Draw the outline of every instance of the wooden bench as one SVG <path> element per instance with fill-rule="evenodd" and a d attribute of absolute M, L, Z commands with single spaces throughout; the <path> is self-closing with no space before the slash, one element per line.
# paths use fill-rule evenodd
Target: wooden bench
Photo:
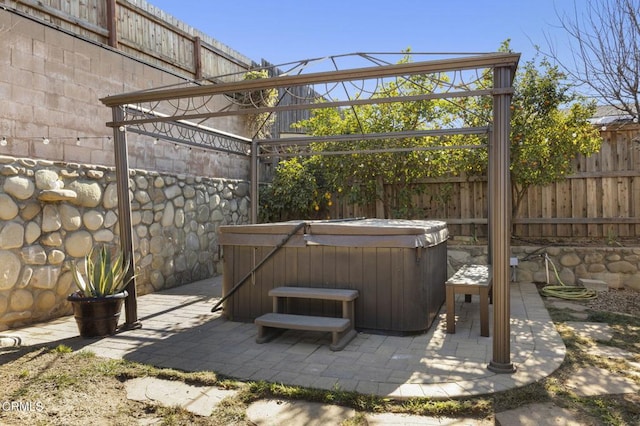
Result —
<path fill-rule="evenodd" d="M 480 303 L 480 316 L 481 336 L 489 337 L 489 310 L 488 306 L 492 301 L 492 281 L 490 267 L 486 265 L 465 265 L 446 281 L 446 311 L 447 333 L 455 333 L 455 294 L 465 294 L 465 302 L 470 302 L 473 294 L 479 295 Z"/>
<path fill-rule="evenodd" d="M 255 323 L 258 327 L 257 343 L 264 343 L 270 341 L 286 329 L 332 332 L 332 342 L 329 348 L 334 351 L 342 350 L 357 334 L 354 328 L 355 317 L 354 312 L 354 301 L 359 295 L 358 290 L 300 287 L 278 287 L 269 291 L 269 296 L 273 297 L 273 312 L 265 314 L 255 319 Z M 342 318 L 291 314 L 286 313 L 286 302 L 287 298 L 299 298 L 329 300 L 342 302 Z"/>

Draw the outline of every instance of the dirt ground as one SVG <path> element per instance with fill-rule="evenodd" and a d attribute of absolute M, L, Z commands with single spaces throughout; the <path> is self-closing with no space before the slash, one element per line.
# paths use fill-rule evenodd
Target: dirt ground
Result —
<path fill-rule="evenodd" d="M 220 417 L 220 422 L 214 417 L 200 417 L 175 407 L 160 407 L 149 403 L 127 400 L 124 382 L 128 379 L 149 374 L 144 367 L 133 366 L 123 361 L 98 358 L 82 352 L 71 353 L 63 349 L 43 349 L 28 352 L 23 350 L 1 356 L 0 375 L 3 379 L 0 393 L 0 424 L 5 425 L 109 425 L 205 425 L 242 424 Z"/>

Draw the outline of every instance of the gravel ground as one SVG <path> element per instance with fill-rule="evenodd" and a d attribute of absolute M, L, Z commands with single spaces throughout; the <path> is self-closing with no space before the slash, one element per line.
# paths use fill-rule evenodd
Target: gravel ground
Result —
<path fill-rule="evenodd" d="M 598 297 L 588 302 L 587 305 L 592 309 L 600 311 L 604 311 L 618 313 L 622 313 L 635 316 L 640 317 L 640 292 L 625 289 L 621 290 L 610 289 L 609 291 L 598 292 Z"/>

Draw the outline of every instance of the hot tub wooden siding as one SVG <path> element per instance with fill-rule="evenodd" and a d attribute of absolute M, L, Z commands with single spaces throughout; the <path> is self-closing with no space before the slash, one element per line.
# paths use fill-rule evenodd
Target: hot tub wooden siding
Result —
<path fill-rule="evenodd" d="M 356 289 L 360 294 L 355 303 L 355 328 L 360 331 L 398 335 L 421 333 L 429 328 L 445 300 L 446 260 L 447 254 L 446 241 L 427 248 L 349 247 L 318 245 L 303 245 L 302 231 L 266 263 L 232 296 L 225 302 L 223 313 L 230 319 L 236 321 L 250 321 L 263 314 L 272 311 L 272 300 L 267 294 L 270 289 L 280 286 L 293 286 Z M 223 244 L 224 262 L 223 294 L 225 294 L 283 239 L 285 232 L 275 236 L 272 246 Z M 290 313 L 317 315 L 340 316 L 340 306 L 337 302 L 321 301 L 291 300 L 289 306 Z M 254 236 L 259 244 L 274 236 Z"/>

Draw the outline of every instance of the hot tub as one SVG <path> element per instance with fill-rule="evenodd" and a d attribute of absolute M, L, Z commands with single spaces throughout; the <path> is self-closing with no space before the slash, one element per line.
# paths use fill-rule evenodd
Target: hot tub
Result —
<path fill-rule="evenodd" d="M 415 334 L 427 331 L 445 300 L 448 231 L 445 222 L 433 221 L 362 219 L 339 221 L 308 221 L 249 278 L 224 302 L 223 313 L 230 320 L 248 322 L 265 313 L 272 311 L 272 301 L 267 292 L 274 287 L 293 286 L 355 289 L 360 292 L 355 304 L 355 326 L 358 331 L 395 335 Z M 299 225 L 301 221 L 264 224 L 219 227 L 219 243 L 223 249 L 223 291 L 225 295 Z M 340 307 L 336 302 L 308 300 L 289 300 L 289 312 L 310 315 L 340 316 Z"/>

